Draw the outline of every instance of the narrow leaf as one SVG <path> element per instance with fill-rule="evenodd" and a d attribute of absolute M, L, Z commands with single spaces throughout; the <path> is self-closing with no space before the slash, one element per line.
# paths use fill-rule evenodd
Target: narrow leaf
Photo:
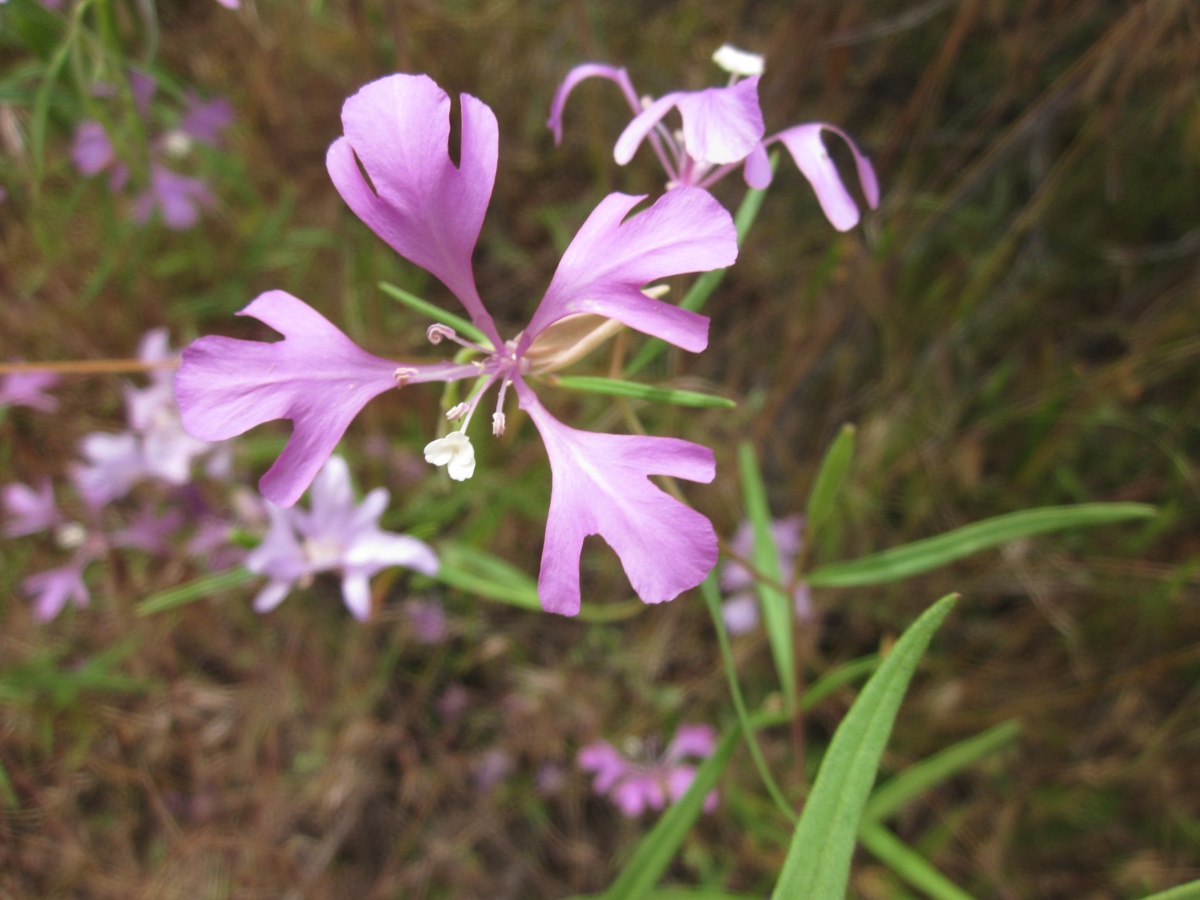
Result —
<path fill-rule="evenodd" d="M 809 573 L 805 579 L 811 587 L 851 587 L 897 581 L 946 564 L 979 551 L 1020 538 L 1042 533 L 1153 517 L 1155 507 L 1134 503 L 1092 503 L 1072 506 L 1048 507 L 1022 511 L 987 519 L 938 536 L 919 541 L 856 560 L 822 566 Z"/>
<path fill-rule="evenodd" d="M 901 841 L 885 827 L 877 823 L 863 823 L 859 833 L 860 840 L 867 849 L 884 863 L 897 875 L 935 900 L 973 900 L 970 896 L 939 872 L 919 854 Z"/>
<path fill-rule="evenodd" d="M 1200 900 L 1200 881 L 1193 881 L 1146 897 L 1144 900 Z"/>
<path fill-rule="evenodd" d="M 772 534 L 770 512 L 762 479 L 753 447 L 747 443 L 741 443 L 738 454 L 743 496 L 747 517 L 753 528 L 754 539 L 753 568 L 772 584 L 756 581 L 756 589 L 762 612 L 762 616 L 780 682 L 789 710 L 796 709 L 796 687 L 792 617 L 792 598 L 776 587 L 782 579 L 778 551 Z"/>
<path fill-rule="evenodd" d="M 851 424 L 846 424 L 842 428 L 827 452 L 822 462 L 808 500 L 806 511 L 806 529 L 809 534 L 815 534 L 828 518 L 832 510 L 834 501 L 842 486 L 852 458 L 855 440 L 855 427 Z"/>
<path fill-rule="evenodd" d="M 175 588 L 155 594 L 139 603 L 136 608 L 138 615 L 145 616 L 171 609 L 196 601 L 249 582 L 258 576 L 244 568 L 236 568 L 205 576 Z"/>
<path fill-rule="evenodd" d="M 828 672 L 806 689 L 801 700 L 801 709 L 809 710 L 839 687 L 867 677 L 877 669 L 881 661 L 878 655 L 873 654 L 846 663 Z"/>
<path fill-rule="evenodd" d="M 577 391 L 625 397 L 659 403 L 682 406 L 704 408 L 734 408 L 737 403 L 726 398 L 704 393 L 666 388 L 610 378 L 584 376 L 559 376 L 551 382 L 557 386 Z"/>
<path fill-rule="evenodd" d="M 931 638 L 954 605 L 956 595 L 948 595 L 932 606 L 905 632 L 871 678 L 834 734 L 793 836 L 780 878 L 771 897 L 777 900 L 792 898 L 842 898 L 845 894 L 858 826 L 886 743 L 909 682 Z"/>
<path fill-rule="evenodd" d="M 874 791 L 864 811 L 864 820 L 880 821 L 892 815 L 921 794 L 938 784 L 944 782 L 984 757 L 1014 742 L 1021 732 L 1017 720 L 1009 720 L 943 750 L 904 770 Z"/>
<path fill-rule="evenodd" d="M 379 282 L 378 286 L 385 293 L 414 310 L 440 323 L 451 327 L 461 336 L 485 347 L 490 346 L 490 342 L 486 336 L 468 320 L 435 305 L 388 282 Z"/>

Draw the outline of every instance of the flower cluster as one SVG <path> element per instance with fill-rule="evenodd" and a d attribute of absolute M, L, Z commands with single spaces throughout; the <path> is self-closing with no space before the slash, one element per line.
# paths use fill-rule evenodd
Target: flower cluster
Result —
<path fill-rule="evenodd" d="M 631 753 L 625 756 L 608 742 L 600 741 L 581 748 L 576 760 L 582 769 L 594 773 L 593 789 L 596 793 L 608 796 L 627 817 L 635 817 L 648 809 L 662 810 L 668 801 L 675 802 L 687 791 L 695 777 L 695 765 L 684 761 L 690 757 L 705 759 L 715 751 L 717 734 L 710 726 L 681 724 L 665 750 L 659 755 L 652 742 L 631 741 Z M 718 801 L 717 791 L 712 791 L 705 800 L 704 810 L 711 813 Z"/>
<path fill-rule="evenodd" d="M 184 108 L 177 126 L 159 134 L 149 143 L 149 185 L 134 197 L 129 215 L 135 222 L 146 223 L 157 213 L 169 228 L 182 231 L 195 225 L 202 209 L 212 207 L 216 200 L 204 180 L 175 172 L 168 164 L 187 156 L 195 143 L 215 147 L 220 146 L 221 134 L 233 121 L 233 107 L 223 98 L 204 100 L 189 91 L 184 97 Z M 106 127 L 100 121 L 86 120 L 77 127 L 72 152 L 72 161 L 77 171 L 84 176 L 106 174 L 109 189 L 114 193 L 122 191 L 129 181 L 130 165 L 119 155 Z M 136 70 L 130 73 L 128 82 L 134 105 L 134 111 L 145 127 L 150 118 L 151 104 L 158 85 L 152 77 Z M 101 93 L 112 94 L 114 89 L 107 87 Z"/>
<path fill-rule="evenodd" d="M 731 74 L 730 85 L 689 92 L 673 92 L 658 98 L 639 99 L 625 68 L 590 62 L 573 68 L 556 91 L 547 125 L 559 144 L 563 136 L 562 116 L 568 96 L 581 81 L 598 76 L 617 84 L 635 116 L 616 141 L 613 157 L 620 166 L 628 163 L 644 140 L 649 142 L 668 175 L 668 187 L 693 186 L 707 188 L 740 166 L 747 185 L 764 189 L 773 179 L 767 148 L 781 142 L 812 186 L 827 218 L 839 230 L 848 230 L 859 222 L 859 213 L 822 141 L 823 131 L 839 135 L 852 151 L 860 184 L 869 205 L 875 209 L 879 201 L 878 183 L 871 163 L 844 131 L 829 123 L 810 123 L 793 126 L 767 137 L 758 98 L 758 84 L 764 69 L 762 58 L 725 45 L 714 52 L 714 61 Z M 671 131 L 662 122 L 673 109 L 679 113 L 682 129 Z"/>

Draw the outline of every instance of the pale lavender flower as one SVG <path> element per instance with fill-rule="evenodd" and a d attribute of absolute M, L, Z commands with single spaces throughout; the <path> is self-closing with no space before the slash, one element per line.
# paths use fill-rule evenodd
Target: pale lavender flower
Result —
<path fill-rule="evenodd" d="M 661 810 L 670 802 L 676 802 L 691 785 L 695 776 L 695 765 L 683 761 L 690 757 L 700 759 L 709 757 L 716 748 L 716 733 L 710 726 L 682 724 L 661 756 L 651 742 L 631 741 L 632 759 L 621 753 L 608 742 L 600 741 L 581 748 L 576 759 L 582 769 L 594 773 L 593 790 L 610 798 L 627 817 L 635 817 L 647 809 Z M 704 810 L 711 813 L 719 800 L 715 789 L 705 799 Z"/>
<path fill-rule="evenodd" d="M 722 567 L 719 586 L 729 594 L 722 607 L 724 624 L 731 634 L 743 634 L 757 627 L 759 620 L 759 609 L 755 589 L 756 581 L 751 571 L 737 561 L 729 560 Z M 804 516 L 795 515 L 771 521 L 771 534 L 777 550 L 781 582 L 785 586 L 793 584 L 795 577 L 795 560 L 803 545 Z M 744 559 L 752 559 L 754 550 L 754 533 L 752 523 L 745 521 L 740 525 L 731 542 L 732 551 Z M 802 582 L 794 585 L 792 593 L 795 612 L 798 619 L 805 620 L 812 615 L 812 602 L 808 585 Z"/>
<path fill-rule="evenodd" d="M 37 489 L 18 483 L 6 484 L 0 494 L 0 500 L 6 512 L 6 519 L 3 533 L 7 537 L 23 536 L 53 529 L 62 522 L 62 516 L 57 507 L 52 486 L 48 480 L 43 480 Z"/>
<path fill-rule="evenodd" d="M 54 373 L 43 371 L 14 372 L 0 378 L 0 409 L 9 406 L 25 406 L 47 412 L 56 411 L 58 404 L 57 398 L 45 392 L 60 382 L 60 377 Z"/>
<path fill-rule="evenodd" d="M 178 131 L 189 139 L 214 147 L 220 146 L 221 141 L 221 133 L 232 124 L 234 117 L 234 110 L 228 99 L 220 96 L 206 101 L 193 92 L 187 91 L 184 98 L 185 109 L 179 125 Z"/>
<path fill-rule="evenodd" d="M 474 787 L 479 794 L 489 794 L 502 781 L 510 775 L 514 767 L 512 758 L 508 752 L 500 748 L 492 748 L 484 753 L 476 765 L 474 775 Z"/>
<path fill-rule="evenodd" d="M 130 215 L 134 222 L 144 224 L 158 211 L 165 225 L 174 230 L 185 230 L 194 226 L 199 219 L 201 210 L 211 208 L 215 205 L 215 198 L 207 183 L 200 179 L 179 174 L 156 163 L 151 168 L 151 185 L 134 199 Z"/>
<path fill-rule="evenodd" d="M 30 576 L 21 583 L 26 593 L 33 597 L 35 616 L 44 622 L 55 618 L 70 600 L 78 607 L 86 607 L 90 601 L 90 595 L 83 579 L 83 570 L 91 559 L 85 557 L 76 559 L 66 565 Z"/>
<path fill-rule="evenodd" d="M 297 584 L 308 584 L 317 572 L 338 571 L 342 577 L 342 594 L 347 607 L 360 621 L 369 617 L 371 604 L 369 579 L 381 570 L 402 565 L 428 575 L 436 574 L 438 561 L 431 547 L 417 539 L 380 530 L 379 519 L 388 504 L 389 492 L 381 487 L 370 492 L 359 505 L 355 502 L 347 464 L 339 455 L 330 457 L 312 484 L 310 511 L 267 505 L 271 525 L 262 543 L 246 557 L 245 566 L 251 571 L 268 577 L 269 581 L 253 602 L 258 613 L 274 609 Z"/>
<path fill-rule="evenodd" d="M 547 126 L 561 144 L 563 108 L 572 89 L 583 80 L 599 76 L 617 84 L 635 116 L 614 145 L 614 158 L 619 165 L 627 164 L 643 141 L 648 140 L 667 173 L 669 188 L 688 185 L 707 188 L 741 165 L 746 183 L 755 188 L 765 188 L 773 178 L 766 148 L 777 142 L 782 143 L 815 191 L 826 217 L 838 230 L 847 231 L 859 222 L 859 213 L 822 141 L 822 131 L 840 135 L 852 151 L 860 184 L 871 209 L 878 206 L 880 189 L 871 163 L 844 131 L 825 122 L 797 125 L 767 137 L 758 98 L 758 85 L 762 70 L 762 58 L 725 45 L 714 54 L 714 61 L 731 73 L 730 85 L 689 92 L 673 92 L 656 99 L 640 100 L 625 69 L 591 62 L 572 69 L 554 94 Z M 676 132 L 663 125 L 664 116 L 677 109 L 683 126 Z"/>
<path fill-rule="evenodd" d="M 450 98 L 427 76 L 394 75 L 364 86 L 343 108 L 344 135 L 329 148 L 326 165 L 336 186 L 353 211 L 401 255 L 432 273 L 456 295 L 485 339 L 479 344 L 465 341 L 444 325 L 432 325 L 427 333 L 433 344 L 449 338 L 479 355 L 465 363 L 406 364 L 368 355 L 309 305 L 279 290 L 263 294 L 243 310 L 283 334 L 286 340 L 270 343 L 204 337 L 186 349 L 175 385 L 186 428 L 201 439 L 220 440 L 279 417 L 293 420 L 292 437 L 259 485 L 265 496 L 284 507 L 296 501 L 366 401 L 391 388 L 424 382 L 484 378 L 485 385 L 447 415 L 461 421 L 455 430 L 425 447 L 426 460 L 449 467 L 452 479 L 470 478 L 475 466 L 467 428 L 488 386 L 500 388 L 492 433 L 505 431 L 503 402 L 510 385 L 540 432 L 549 456 L 554 481 L 538 588 L 545 609 L 571 615 L 580 608 L 579 558 L 585 536 L 599 533 L 615 549 L 636 592 L 646 602 L 662 602 L 699 583 L 716 562 L 716 539 L 710 521 L 656 487 L 647 476 L 659 474 L 708 483 L 716 474 L 712 451 L 690 442 L 664 438 L 588 433 L 563 425 L 542 406 L 526 378 L 552 368 L 545 349 L 560 325 L 589 324 L 591 336 L 606 330 L 611 319 L 694 352 L 706 347 L 708 318 L 647 297 L 640 288 L 658 278 L 730 265 L 736 257 L 736 233 L 729 215 L 705 191 L 673 190 L 644 212 L 626 218 L 643 198 L 612 193 L 599 204 L 571 243 L 528 327 L 509 342 L 501 337 L 476 288 L 471 259 L 495 179 L 498 138 L 495 116 L 475 97 L 461 95 L 461 161 L 456 167 L 448 153 Z"/>
<path fill-rule="evenodd" d="M 439 644 L 447 637 L 447 622 L 445 612 L 441 604 L 434 600 L 412 600 L 405 604 L 405 612 L 413 630 L 413 634 L 419 642 L 426 644 Z"/>

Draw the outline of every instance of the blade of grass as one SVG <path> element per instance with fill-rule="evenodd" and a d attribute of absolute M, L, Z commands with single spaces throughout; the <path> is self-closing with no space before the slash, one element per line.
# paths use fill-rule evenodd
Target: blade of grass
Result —
<path fill-rule="evenodd" d="M 1020 724 L 1015 720 L 1009 720 L 941 751 L 904 770 L 872 793 L 863 814 L 864 821 L 882 821 L 932 787 L 947 780 L 984 757 L 1014 742 L 1020 734 Z"/>
<path fill-rule="evenodd" d="M 771 898 L 775 900 L 790 898 L 839 898 L 845 895 L 857 831 L 880 760 L 911 677 L 932 636 L 955 604 L 956 595 L 947 595 L 928 609 L 901 637 L 860 694 L 834 735 L 792 838 L 784 866 Z"/>
<path fill-rule="evenodd" d="M 1153 506 L 1134 503 L 1093 503 L 1074 506 L 1048 507 L 1021 511 L 988 519 L 936 536 L 856 560 L 818 567 L 804 578 L 812 587 L 853 587 L 896 581 L 949 563 L 965 556 L 1020 538 L 1042 533 L 1152 517 L 1157 513 Z"/>
<path fill-rule="evenodd" d="M 459 335 L 485 347 L 490 346 L 490 342 L 485 335 L 468 320 L 443 309 L 395 285 L 381 281 L 377 285 L 383 292 L 412 309 L 438 322 L 454 329 Z"/>
<path fill-rule="evenodd" d="M 704 393 L 660 387 L 616 379 L 587 376 L 562 376 L 553 379 L 551 384 L 571 390 L 637 399 L 666 404 L 699 408 L 735 408 L 737 403 L 726 398 Z"/>
<path fill-rule="evenodd" d="M 894 836 L 888 829 L 876 822 L 864 823 L 859 830 L 859 838 L 863 845 L 897 875 L 935 900 L 973 900 L 970 896 L 939 872 L 917 852 Z"/>
<path fill-rule="evenodd" d="M 807 688 L 801 700 L 801 708 L 807 711 L 839 687 L 866 677 L 877 669 L 881 661 L 879 656 L 873 654 L 846 663 L 830 671 Z"/>
<path fill-rule="evenodd" d="M 763 482 L 753 447 L 744 441 L 738 448 L 739 469 L 746 515 L 752 526 L 754 539 L 752 562 L 756 571 L 774 584 L 756 582 L 756 589 L 762 611 L 762 617 L 788 710 L 796 710 L 796 690 L 794 642 L 792 623 L 792 599 L 773 585 L 781 582 L 779 554 L 772 534 L 770 512 Z"/>
<path fill-rule="evenodd" d="M 832 511 L 833 503 L 844 481 L 852 458 L 855 440 L 855 427 L 851 424 L 845 424 L 826 453 L 817 474 L 806 508 L 805 528 L 810 535 L 816 533 Z"/>
<path fill-rule="evenodd" d="M 137 605 L 136 610 L 138 615 L 145 616 L 182 606 L 249 582 L 258 576 L 244 568 L 236 568 L 202 577 L 175 588 L 152 595 Z"/>
<path fill-rule="evenodd" d="M 749 723 L 749 717 L 741 691 L 731 650 L 721 611 L 719 594 L 715 575 L 711 573 L 701 585 L 701 592 L 709 609 L 717 635 L 726 674 L 742 733 L 764 786 L 772 800 L 788 820 L 794 824 L 798 818 L 795 811 L 787 801 L 771 774 L 754 733 Z"/>
<path fill-rule="evenodd" d="M 1143 900 L 1200 900 L 1200 881 L 1193 881 L 1143 898 Z"/>

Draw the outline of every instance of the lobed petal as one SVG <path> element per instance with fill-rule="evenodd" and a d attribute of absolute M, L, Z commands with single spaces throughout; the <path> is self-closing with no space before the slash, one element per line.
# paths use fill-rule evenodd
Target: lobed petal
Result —
<path fill-rule="evenodd" d="M 589 535 L 600 534 L 618 555 L 633 588 L 644 603 L 665 602 L 700 583 L 718 560 L 716 536 L 709 521 L 650 482 L 649 475 L 667 475 L 698 482 L 710 482 L 715 474 L 714 457 L 710 449 L 679 439 L 590 433 L 568 427 L 550 415 L 523 381 L 516 381 L 521 407 L 530 414 L 545 443 L 552 471 L 552 492 L 538 586 L 539 597 L 545 610 L 567 615 L 577 614 L 581 603 L 579 564 L 583 541 Z"/>
<path fill-rule="evenodd" d="M 683 122 L 684 147 L 687 153 L 696 160 L 719 165 L 738 162 L 746 158 L 761 141 L 765 130 L 757 92 L 759 76 L 753 76 L 728 87 L 719 87 L 679 94 L 677 103 Z"/>
<path fill-rule="evenodd" d="M 834 126 L 823 123 L 811 123 L 787 129 L 771 138 L 768 143 L 782 140 L 798 167 L 812 186 L 827 218 L 836 229 L 844 231 L 854 227 L 859 221 L 859 210 L 846 188 L 821 138 L 822 130 L 832 131 L 844 139 L 852 151 L 860 184 L 870 208 L 877 208 L 879 203 L 879 186 L 873 167 L 868 159 L 844 131 Z"/>
<path fill-rule="evenodd" d="M 641 144 L 670 110 L 676 107 L 680 98 L 684 96 L 684 92 L 675 92 L 665 95 L 652 102 L 636 115 L 619 136 L 614 148 L 614 159 L 620 165 L 627 165 Z"/>
<path fill-rule="evenodd" d="M 571 70 L 555 92 L 546 126 L 553 132 L 556 146 L 562 142 L 562 116 L 566 101 L 574 87 L 582 81 L 594 77 L 606 78 L 618 85 L 636 115 L 640 109 L 638 98 L 625 68 L 595 63 L 586 63 L 576 66 Z"/>
<path fill-rule="evenodd" d="M 498 150 L 498 127 L 491 109 L 472 96 L 461 94 L 461 135 L 460 164 L 456 167 L 449 157 L 450 97 L 427 76 L 398 74 L 369 83 L 346 101 L 341 112 L 345 135 L 330 146 L 326 161 L 328 172 L 342 197 L 358 217 L 406 259 L 434 274 L 460 299 L 475 324 L 499 347 L 502 343 L 475 287 L 471 259 L 494 184 Z"/>
<path fill-rule="evenodd" d="M 682 187 L 667 192 L 648 209 L 626 220 L 631 209 L 644 198 L 617 193 L 607 195 L 588 218 L 565 252 L 548 289 L 523 336 L 519 350 L 523 353 L 543 329 L 568 315 L 590 313 L 610 318 L 693 352 L 703 350 L 707 344 L 708 318 L 647 296 L 640 289 L 650 282 L 677 274 L 706 271 L 731 265 L 737 258 L 736 230 L 728 212 L 705 190 Z"/>
<path fill-rule="evenodd" d="M 20 483 L 9 483 L 0 490 L 0 503 L 7 514 L 3 534 L 6 538 L 33 534 L 52 529 L 61 522 L 62 517 L 57 507 L 51 483 L 45 478 L 36 489 Z"/>
<path fill-rule="evenodd" d="M 305 303 L 281 290 L 263 293 L 239 314 L 255 317 L 284 335 L 284 341 L 269 343 L 217 337 L 203 337 L 185 349 L 174 385 L 185 429 L 200 440 L 225 440 L 267 421 L 282 418 L 293 420 L 293 432 L 283 452 L 259 483 L 264 496 L 282 506 L 292 506 L 310 484 L 359 410 L 373 397 L 396 385 L 397 364 L 366 353 L 331 323 Z M 451 364 L 407 367 L 409 381 L 434 380 L 459 367 Z"/>

